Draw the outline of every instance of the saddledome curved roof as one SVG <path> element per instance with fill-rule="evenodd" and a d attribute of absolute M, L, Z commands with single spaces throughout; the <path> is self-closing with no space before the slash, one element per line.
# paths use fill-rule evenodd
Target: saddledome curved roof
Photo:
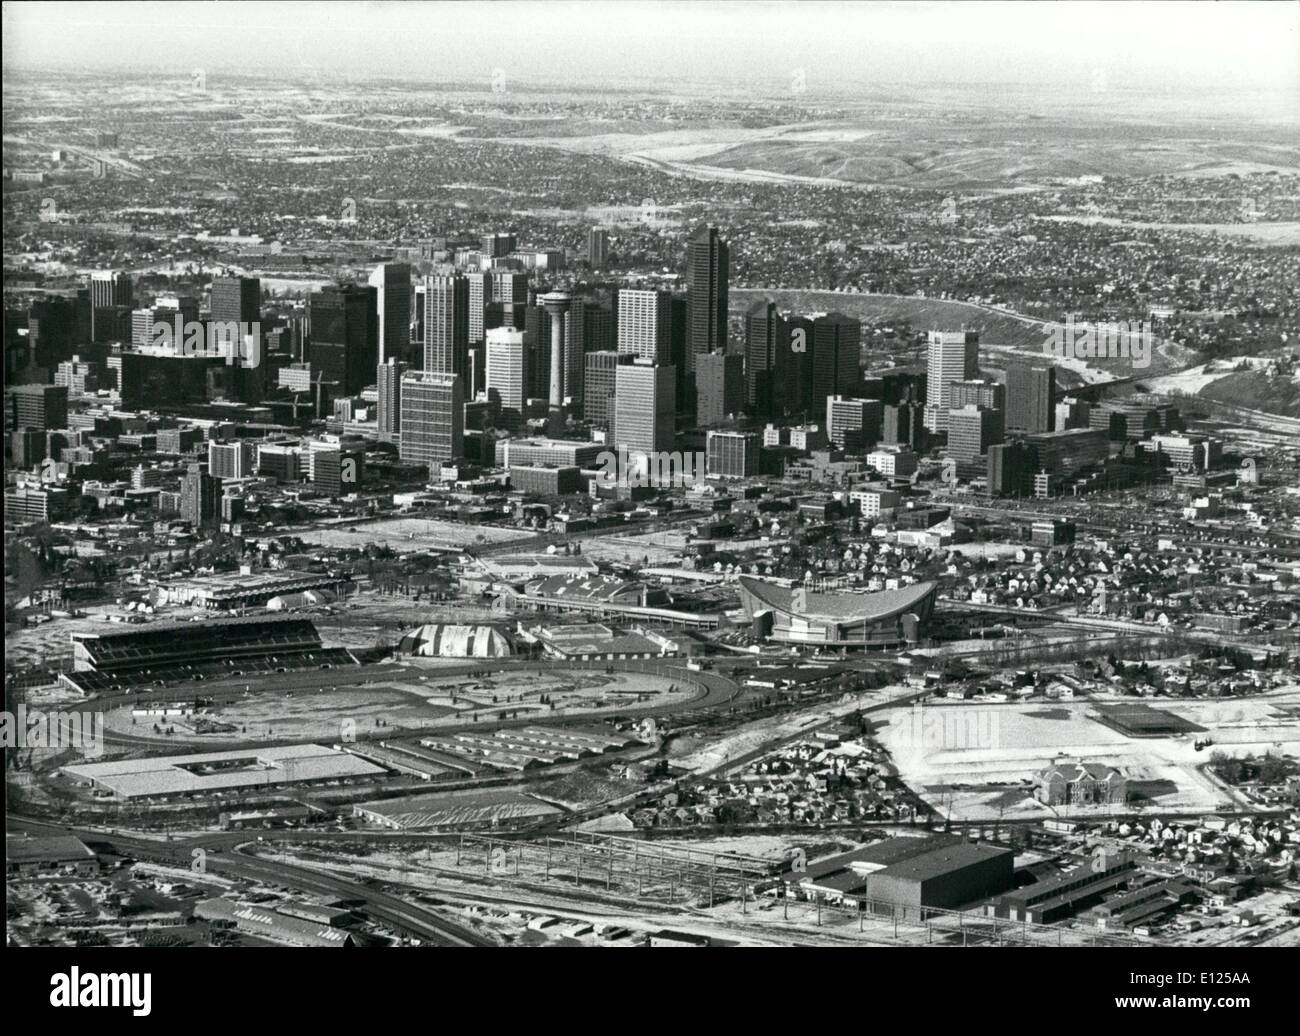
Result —
<path fill-rule="evenodd" d="M 741 576 L 739 580 L 742 588 L 760 602 L 774 609 L 801 617 L 839 622 L 871 621 L 889 618 L 912 610 L 937 589 L 937 583 L 928 581 L 901 588 L 868 594 L 807 592 L 805 607 L 797 613 L 793 607 L 792 599 L 796 588 L 787 588 L 750 576 Z"/>

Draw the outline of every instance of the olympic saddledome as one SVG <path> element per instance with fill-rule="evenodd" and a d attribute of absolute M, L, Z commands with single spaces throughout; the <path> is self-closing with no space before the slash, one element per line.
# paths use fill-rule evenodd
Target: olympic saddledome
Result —
<path fill-rule="evenodd" d="M 811 592 L 799 587 L 787 588 L 757 578 L 742 576 L 739 580 L 741 601 L 747 618 L 755 622 L 756 631 L 778 642 L 838 647 L 843 649 L 889 647 L 915 643 L 920 639 L 922 626 L 932 615 L 937 589 L 936 582 L 924 582 L 898 589 L 868 594 Z"/>

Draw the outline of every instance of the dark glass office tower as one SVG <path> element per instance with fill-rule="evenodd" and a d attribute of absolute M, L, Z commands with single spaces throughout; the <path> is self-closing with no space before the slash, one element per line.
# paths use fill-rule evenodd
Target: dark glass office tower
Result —
<path fill-rule="evenodd" d="M 694 371 L 696 358 L 702 354 L 725 351 L 727 338 L 729 255 L 728 247 L 720 238 L 716 227 L 702 226 L 688 239 L 686 263 L 687 298 L 689 305 L 689 327 L 686 358 L 689 371 Z"/>
<path fill-rule="evenodd" d="M 1007 431 L 1012 432 L 1039 433 L 1054 430 L 1056 395 L 1055 369 L 1051 367 L 1038 367 L 1025 364 L 1012 364 L 1007 367 L 1006 399 Z"/>
<path fill-rule="evenodd" d="M 337 383 L 342 394 L 354 395 L 373 382 L 378 362 L 378 337 L 377 292 L 373 287 L 354 285 L 327 287 L 312 295 L 309 303 L 310 329 L 309 362 L 324 381 Z"/>

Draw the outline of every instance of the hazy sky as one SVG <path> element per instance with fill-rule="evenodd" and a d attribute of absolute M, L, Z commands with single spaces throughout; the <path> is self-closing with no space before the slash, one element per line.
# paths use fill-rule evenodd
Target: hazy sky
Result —
<path fill-rule="evenodd" d="M 1300 2 L 1013 2 L 892 3 L 750 2 L 550 2 L 253 2 L 198 0 L 178 3 L 4 3 L 4 66 L 53 66 L 74 70 L 128 67 L 170 73 L 200 65 L 291 73 L 300 69 L 476 82 L 498 69 L 513 81 L 532 84 L 656 79 L 697 83 L 717 79 L 780 90 L 800 68 L 813 83 L 1036 83 L 1048 88 L 1089 82 L 1103 74 L 1111 86 L 1147 89 L 1263 89 L 1294 102 L 1300 94 Z"/>

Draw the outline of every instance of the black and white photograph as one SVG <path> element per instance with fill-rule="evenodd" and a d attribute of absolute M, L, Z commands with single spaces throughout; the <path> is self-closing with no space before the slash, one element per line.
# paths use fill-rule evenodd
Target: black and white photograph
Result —
<path fill-rule="evenodd" d="M 1014 1005 L 1078 1018 L 1294 1011 L 1300 924 L 1300 2 L 635 0 L 83 2 L 3 3 L 5 972 L 32 1009 L 135 1024 L 377 1021 L 382 1000 L 435 1011 L 429 1024 L 496 1024 L 499 1010 L 572 1012 L 591 995 L 659 1020 L 673 992 L 759 1012 L 745 1029 L 818 1016 L 823 997 L 850 1018 L 888 996 L 903 1023 L 942 1011 L 993 1021 Z M 696 970 L 637 948 L 712 950 Z M 597 950 L 577 957 L 501 950 Z"/>

